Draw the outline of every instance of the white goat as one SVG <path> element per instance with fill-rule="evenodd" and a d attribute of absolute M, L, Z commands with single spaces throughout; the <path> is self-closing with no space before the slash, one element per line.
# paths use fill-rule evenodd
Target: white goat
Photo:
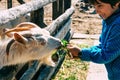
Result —
<path fill-rule="evenodd" d="M 1 41 L 0 42 L 0 67 L 2 67 L 8 65 L 12 65 L 20 63 L 24 63 L 32 60 L 39 60 L 43 63 L 51 66 L 55 66 L 55 63 L 52 61 L 51 56 L 53 52 L 54 51 L 59 47 L 61 46 L 61 41 L 58 39 L 51 36 L 50 35 L 48 31 L 44 29 L 42 29 L 36 25 L 32 23 L 28 22 L 24 22 L 20 24 L 15 27 L 16 28 L 10 29 L 5 29 L 4 31 L 4 35 L 6 35 L 10 38 L 6 38 Z"/>

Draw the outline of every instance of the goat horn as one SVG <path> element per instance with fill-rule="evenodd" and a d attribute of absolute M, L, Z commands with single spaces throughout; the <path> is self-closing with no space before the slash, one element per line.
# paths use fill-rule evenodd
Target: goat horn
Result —
<path fill-rule="evenodd" d="M 17 28 L 9 29 L 9 30 L 4 33 L 6 34 L 12 32 L 17 32 L 21 31 L 30 30 L 30 28 L 26 27 L 19 27 L 21 28 Z"/>

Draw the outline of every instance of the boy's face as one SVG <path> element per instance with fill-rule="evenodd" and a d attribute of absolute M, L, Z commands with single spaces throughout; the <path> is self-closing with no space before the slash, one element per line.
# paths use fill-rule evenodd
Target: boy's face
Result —
<path fill-rule="evenodd" d="M 101 2 L 100 0 L 96 0 L 99 2 L 95 4 L 94 5 L 95 9 L 98 14 L 104 19 L 106 19 L 110 16 L 119 8 L 117 4 L 116 5 L 112 7 L 110 4 Z"/>

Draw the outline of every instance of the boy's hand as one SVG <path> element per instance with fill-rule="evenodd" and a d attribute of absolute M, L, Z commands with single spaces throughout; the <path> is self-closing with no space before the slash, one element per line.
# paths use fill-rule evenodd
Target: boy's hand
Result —
<path fill-rule="evenodd" d="M 72 58 L 79 58 L 78 53 L 79 55 L 80 49 L 80 48 L 71 44 L 68 44 L 67 47 L 68 50 L 71 58 L 72 55 Z"/>

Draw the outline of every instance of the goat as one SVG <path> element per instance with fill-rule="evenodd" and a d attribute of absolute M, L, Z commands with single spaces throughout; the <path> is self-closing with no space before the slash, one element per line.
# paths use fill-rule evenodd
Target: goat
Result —
<path fill-rule="evenodd" d="M 50 36 L 50 34 L 47 30 L 43 29 L 40 28 L 40 27 L 33 23 L 29 22 L 25 22 L 18 24 L 15 28 L 9 29 L 4 29 L 4 32 L 3 32 L 5 36 L 8 36 L 8 38 L 5 38 L 0 41 L 0 67 L 11 65 L 14 65 L 19 63 L 23 63 L 33 60 L 39 60 L 43 63 L 51 66 L 55 66 L 55 63 L 52 61 L 51 56 L 53 53 L 55 51 L 62 45 L 60 40 L 54 37 Z"/>

